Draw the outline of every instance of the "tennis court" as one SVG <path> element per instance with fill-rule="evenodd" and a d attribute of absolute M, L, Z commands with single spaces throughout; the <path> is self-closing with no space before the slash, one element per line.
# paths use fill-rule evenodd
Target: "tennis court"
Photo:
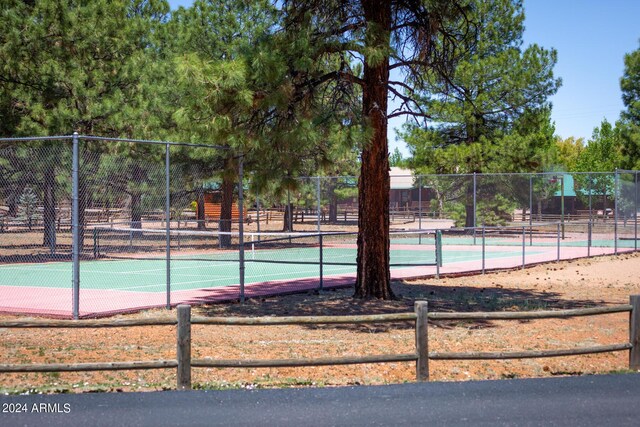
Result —
<path fill-rule="evenodd" d="M 164 292 L 166 288 L 166 277 L 167 263 L 165 258 L 145 259 L 97 260 L 81 262 L 81 276 L 82 288 L 87 289 L 149 292 Z M 266 259 L 255 259 L 255 253 L 247 252 L 245 282 L 249 284 L 270 281 L 298 280 L 308 278 L 317 278 L 319 273 L 319 258 L 318 249 L 304 249 L 269 251 Z M 239 279 L 237 254 L 229 254 L 226 261 L 222 257 L 208 258 L 204 256 L 184 258 L 172 258 L 170 262 L 171 274 L 171 289 L 179 291 L 203 288 L 213 288 L 237 285 Z M 54 263 L 1 265 L 1 286 L 71 288 L 72 262 L 52 262 Z M 355 274 L 355 248 L 323 248 L 323 274 L 327 276 L 350 274 Z M 433 258 L 433 254 L 416 245 L 414 249 L 391 249 L 391 262 L 397 271 L 403 261 L 402 267 L 417 267 L 426 266 L 428 257 Z M 480 251 L 454 248 L 450 251 L 444 251 L 444 263 L 480 260 Z M 487 256 L 492 259 L 513 256 L 513 251 L 490 251 Z M 422 257 L 426 260 L 422 265 L 415 261 Z M 353 265 L 332 265 L 335 263 L 348 263 Z"/>
<path fill-rule="evenodd" d="M 303 234 L 266 234 L 248 233 L 243 248 L 244 283 L 241 289 L 240 253 L 236 235 L 231 237 L 228 248 L 220 248 L 220 236 L 212 233 L 170 232 L 169 263 L 164 251 L 167 238 L 164 230 L 109 229 L 99 233 L 93 232 L 94 238 L 85 248 L 84 255 L 79 264 L 79 303 L 81 317 L 96 316 L 183 303 L 199 304 L 214 301 L 239 299 L 241 290 L 247 298 L 291 292 L 353 285 L 356 273 L 356 234 L 350 233 Z M 610 252 L 612 247 L 585 247 L 582 243 L 566 240 L 558 247 L 556 239 L 540 238 L 529 241 L 526 236 L 488 238 L 484 241 L 478 236 L 445 234 L 438 246 L 435 230 L 415 232 L 395 232 L 391 237 L 390 261 L 392 278 L 399 279 L 515 267 L 537 263 L 584 256 Z M 0 311 L 40 314 L 68 317 L 71 313 L 73 264 L 67 260 L 55 262 L 26 262 L 0 265 Z M 441 251 L 441 262 L 438 266 L 438 251 Z"/>

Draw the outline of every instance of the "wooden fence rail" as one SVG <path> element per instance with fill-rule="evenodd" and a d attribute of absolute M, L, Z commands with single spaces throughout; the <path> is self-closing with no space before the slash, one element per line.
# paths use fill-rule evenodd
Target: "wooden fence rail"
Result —
<path fill-rule="evenodd" d="M 178 306 L 176 319 L 161 317 L 143 319 L 97 320 L 34 320 L 0 321 L 0 328 L 88 328 L 158 326 L 177 325 L 177 344 L 176 359 L 144 361 L 62 364 L 0 364 L 0 373 L 33 372 L 69 372 L 176 368 L 177 372 L 177 389 L 191 389 L 191 368 L 209 367 L 222 368 L 290 367 L 399 362 L 416 362 L 416 381 L 427 381 L 429 377 L 429 360 L 474 360 L 552 357 L 620 351 L 629 351 L 629 369 L 640 370 L 640 295 L 630 296 L 630 304 L 582 309 L 523 312 L 499 312 L 451 313 L 439 312 L 429 313 L 426 301 L 416 301 L 413 313 L 347 316 L 272 317 L 251 318 L 229 317 L 191 317 L 191 307 L 187 305 Z M 230 360 L 206 358 L 191 359 L 191 326 L 195 324 L 204 325 L 292 325 L 315 324 L 347 324 L 401 322 L 415 322 L 415 352 L 410 353 L 304 359 L 280 359 L 274 360 L 258 359 Z M 456 353 L 428 351 L 428 320 L 514 320 L 560 318 L 601 315 L 629 311 L 629 342 L 597 346 L 550 350 L 507 352 L 466 352 Z"/>

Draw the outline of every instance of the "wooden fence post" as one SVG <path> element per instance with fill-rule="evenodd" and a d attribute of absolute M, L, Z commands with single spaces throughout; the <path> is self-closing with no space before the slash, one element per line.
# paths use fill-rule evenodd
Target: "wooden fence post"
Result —
<path fill-rule="evenodd" d="M 629 327 L 630 335 L 630 342 L 632 346 L 629 355 L 629 369 L 634 370 L 640 370 L 640 295 L 632 295 L 630 298 L 630 303 L 632 306 L 632 310 L 630 314 L 630 323 Z"/>
<path fill-rule="evenodd" d="M 178 364 L 177 369 L 177 390 L 187 390 L 191 389 L 191 307 L 188 305 L 178 305 L 177 310 L 177 360 Z"/>
<path fill-rule="evenodd" d="M 429 381 L 428 340 L 428 303 L 425 301 L 416 301 L 414 304 L 414 309 L 416 316 L 416 325 L 415 334 L 416 352 L 418 358 L 416 362 L 416 381 Z"/>

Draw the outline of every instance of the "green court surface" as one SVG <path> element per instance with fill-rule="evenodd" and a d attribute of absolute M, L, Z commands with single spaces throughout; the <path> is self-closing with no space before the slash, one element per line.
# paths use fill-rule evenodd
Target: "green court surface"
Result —
<path fill-rule="evenodd" d="M 166 290 L 167 274 L 165 258 L 146 258 L 141 259 L 104 259 L 80 261 L 80 282 L 83 289 L 105 289 L 123 291 L 152 292 L 162 292 Z M 318 278 L 320 273 L 319 258 L 319 247 L 306 247 L 275 250 L 246 250 L 245 284 L 274 281 Z M 237 251 L 172 257 L 170 265 L 171 290 L 186 290 L 230 286 L 239 284 L 239 264 Z M 71 288 L 72 266 L 71 262 L 50 262 L 52 263 L 0 265 L 0 286 L 26 286 L 60 288 Z M 391 249 L 391 264 L 402 264 L 391 269 L 408 268 L 435 264 L 435 256 L 433 245 L 415 245 L 413 249 Z M 324 247 L 323 252 L 323 263 L 355 263 L 356 248 Z M 479 247 L 467 250 L 443 251 L 443 264 L 464 261 L 479 261 L 483 257 Z M 322 276 L 354 274 L 356 270 L 355 265 L 322 265 Z M 519 251 L 510 250 L 499 251 L 486 251 L 485 257 L 489 259 L 519 256 Z M 527 250 L 528 255 L 535 253 Z"/>

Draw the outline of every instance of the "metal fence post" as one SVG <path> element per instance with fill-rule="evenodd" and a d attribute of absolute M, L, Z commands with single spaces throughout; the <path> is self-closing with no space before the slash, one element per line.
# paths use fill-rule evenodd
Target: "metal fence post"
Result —
<path fill-rule="evenodd" d="M 79 255 L 80 251 L 79 244 L 80 240 L 79 231 L 79 137 L 77 132 L 74 132 L 72 139 L 72 313 L 73 319 L 79 319 L 79 288 L 80 276 Z"/>
<path fill-rule="evenodd" d="M 482 274 L 485 274 L 485 258 L 486 260 L 485 253 L 486 250 L 485 245 L 486 244 L 485 237 L 485 226 L 483 223 L 482 230 Z"/>
<path fill-rule="evenodd" d="M 418 210 L 418 214 L 419 230 L 422 230 L 422 175 L 418 176 L 418 199 L 419 203 Z M 422 236 L 421 232 L 418 236 L 419 238 L 419 244 L 421 244 Z"/>
<path fill-rule="evenodd" d="M 291 198 L 290 189 L 287 189 L 287 207 L 285 210 L 285 212 L 288 218 L 288 227 L 287 232 L 292 232 L 293 230 L 293 215 L 292 211 Z M 291 239 L 290 242 L 291 244 Z"/>
<path fill-rule="evenodd" d="M 317 176 L 316 178 L 317 206 L 317 225 L 318 233 L 321 233 L 321 195 L 320 180 L 320 176 Z"/>
<path fill-rule="evenodd" d="M 420 382 L 429 380 L 428 332 L 428 303 L 425 301 L 416 301 L 414 304 L 414 309 L 416 316 L 415 337 L 416 353 L 417 357 L 416 366 L 416 381 Z"/>
<path fill-rule="evenodd" d="M 618 206 L 619 190 L 620 192 L 619 185 L 619 172 L 616 168 L 614 179 L 614 254 L 617 255 L 618 253 Z"/>
<path fill-rule="evenodd" d="M 561 218 L 562 236 L 562 240 L 566 239 L 565 238 L 565 177 L 563 174 L 560 178 L 561 190 Z"/>
<path fill-rule="evenodd" d="M 477 176 L 475 171 L 473 174 L 473 241 L 474 247 L 476 244 L 476 232 L 477 204 Z"/>
<path fill-rule="evenodd" d="M 177 390 L 187 390 L 191 389 L 191 307 L 188 305 L 178 305 L 177 310 L 177 364 Z"/>
<path fill-rule="evenodd" d="M 637 251 L 638 249 L 638 206 L 639 208 L 638 201 L 638 172 L 635 172 L 634 179 L 635 185 L 634 210 L 634 250 Z"/>
<path fill-rule="evenodd" d="M 323 237 L 321 233 L 318 234 L 319 242 L 319 290 L 323 290 Z"/>
<path fill-rule="evenodd" d="M 244 229 L 244 221 L 243 206 L 244 202 L 243 197 L 243 156 L 239 155 L 238 174 L 238 199 L 239 221 L 239 275 L 240 297 L 240 302 L 245 302 L 245 276 Z"/>
<path fill-rule="evenodd" d="M 560 223 L 558 223 L 557 226 L 557 261 L 560 261 L 560 234 L 561 236 L 560 227 Z"/>
<path fill-rule="evenodd" d="M 587 181 L 589 185 L 588 189 L 589 197 L 588 196 L 589 204 L 589 217 L 591 221 L 593 220 L 592 205 L 592 197 L 593 189 L 592 176 L 589 172 L 587 175 L 588 177 L 588 181 Z"/>
<path fill-rule="evenodd" d="M 523 226 L 522 231 L 522 269 L 526 268 L 525 267 L 525 263 L 526 239 L 526 227 Z"/>
<path fill-rule="evenodd" d="M 632 295 L 630 298 L 630 303 L 632 306 L 632 310 L 630 314 L 630 323 L 629 327 L 630 333 L 630 343 L 632 346 L 629 357 L 629 369 L 634 370 L 640 370 L 640 295 Z"/>
<path fill-rule="evenodd" d="M 529 177 L 529 228 L 530 242 L 530 246 L 532 246 L 532 227 L 533 205 L 533 177 L 531 174 Z"/>
<path fill-rule="evenodd" d="M 171 219 L 170 210 L 170 145 L 166 143 L 165 150 L 165 214 L 166 236 L 166 308 L 170 310 L 171 304 L 171 252 L 170 245 L 171 241 L 170 232 L 170 223 Z"/>
<path fill-rule="evenodd" d="M 588 241 L 587 252 L 587 256 L 590 257 L 591 248 L 592 242 L 592 232 L 593 224 L 591 220 L 592 219 L 589 219 L 588 226 Z"/>
<path fill-rule="evenodd" d="M 442 257 L 443 259 L 442 250 L 442 234 L 441 230 L 436 230 L 435 237 L 435 244 L 436 266 L 436 278 L 439 278 L 440 274 L 440 268 L 443 263 Z"/>
<path fill-rule="evenodd" d="M 260 203 L 259 196 L 260 195 L 256 194 L 256 215 L 257 225 L 258 239 L 259 243 L 261 239 L 260 236 Z"/>

